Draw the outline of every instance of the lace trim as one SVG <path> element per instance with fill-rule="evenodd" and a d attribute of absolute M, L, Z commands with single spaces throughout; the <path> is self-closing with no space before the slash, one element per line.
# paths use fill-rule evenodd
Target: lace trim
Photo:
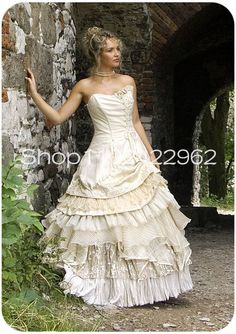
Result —
<path fill-rule="evenodd" d="M 134 99 L 133 96 L 133 86 L 131 85 L 127 85 L 122 89 L 114 94 L 115 96 L 119 98 L 124 105 L 126 109 L 126 115 L 130 115 L 129 116 L 127 119 L 127 121 L 129 121 L 132 114 L 133 108 Z"/>
<path fill-rule="evenodd" d="M 82 278 L 100 278 L 145 279 L 150 277 L 155 278 L 166 275 L 174 271 L 182 271 L 186 265 L 192 264 L 191 257 L 192 251 L 188 244 L 183 245 L 178 251 L 171 245 L 167 239 L 158 237 L 152 240 L 149 245 L 145 247 L 141 245 L 124 249 L 121 242 L 113 243 L 106 243 L 102 245 L 93 245 L 86 247 L 79 245 L 71 245 L 67 251 L 49 244 L 44 251 L 43 262 L 48 263 L 55 267 L 61 268 L 66 264 L 71 266 L 76 274 Z"/>
<path fill-rule="evenodd" d="M 65 214 L 72 215 L 76 214 L 85 215 L 97 215 L 112 214 L 132 210 L 138 209 L 143 206 L 151 200 L 159 187 L 163 187 L 167 188 L 168 181 L 164 178 L 158 173 L 152 173 L 148 175 L 148 176 L 140 186 L 129 192 L 123 194 L 119 196 L 110 198 L 96 198 L 80 197 L 66 192 L 63 196 L 58 199 L 57 209 L 61 211 Z"/>

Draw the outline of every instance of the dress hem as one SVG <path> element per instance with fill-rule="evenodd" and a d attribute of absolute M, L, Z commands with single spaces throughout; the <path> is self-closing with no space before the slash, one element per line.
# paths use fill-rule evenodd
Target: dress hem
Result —
<path fill-rule="evenodd" d="M 64 279 L 60 284 L 60 288 L 64 289 L 64 294 L 71 294 L 81 298 L 88 304 L 101 305 L 101 306 L 112 305 L 123 307 L 129 307 L 148 304 L 152 304 L 159 301 L 167 300 L 171 297 L 177 298 L 179 294 L 189 291 L 193 289 L 193 284 L 189 270 L 189 265 L 186 265 L 183 271 L 175 271 L 167 275 L 160 276 L 159 278 L 150 278 L 139 280 L 111 278 L 106 278 L 84 279 L 74 274 L 72 269 L 65 264 L 64 268 L 66 272 Z"/>

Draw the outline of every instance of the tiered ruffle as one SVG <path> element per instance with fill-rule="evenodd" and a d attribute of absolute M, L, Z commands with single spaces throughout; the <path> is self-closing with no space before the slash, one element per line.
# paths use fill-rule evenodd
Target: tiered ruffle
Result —
<path fill-rule="evenodd" d="M 156 172 L 157 173 L 152 173 L 144 180 L 142 184 L 134 189 L 124 193 L 120 196 L 113 197 L 109 198 L 89 198 L 80 196 L 72 195 L 68 190 L 64 195 L 58 199 L 59 204 L 56 208 L 65 214 L 70 215 L 100 215 L 118 213 L 126 211 L 130 211 L 139 209 L 149 202 L 153 198 L 154 194 L 158 191 L 158 202 L 161 210 L 166 205 L 166 201 L 170 201 L 170 197 L 178 207 L 178 205 L 173 196 L 169 193 L 167 199 L 166 191 L 167 190 L 163 191 L 163 187 L 160 186 L 169 184 L 166 179 L 161 176 L 161 174 Z M 50 217 L 50 213 L 45 217 Z"/>
<path fill-rule="evenodd" d="M 191 277 L 187 266 L 183 271 L 175 271 L 170 274 L 156 278 L 148 278 L 143 280 L 125 279 L 120 278 L 116 279 L 105 278 L 85 279 L 81 278 L 73 273 L 73 271 L 70 266 L 65 266 L 66 274 L 64 280 L 60 285 L 64 290 L 65 294 L 69 293 L 78 296 L 83 296 L 84 301 L 89 304 L 102 305 L 108 305 L 106 306 L 114 305 L 122 307 L 131 307 L 135 305 L 153 304 L 154 302 L 167 300 L 171 297 L 177 297 L 181 293 L 192 289 Z"/>
<path fill-rule="evenodd" d="M 65 269 L 66 274 L 60 285 L 65 292 L 81 296 L 87 303 L 102 305 L 112 304 L 123 306 L 141 305 L 167 299 L 172 296 L 176 297 L 180 293 L 192 289 L 192 283 L 189 271 L 191 252 L 184 229 L 191 219 L 185 216 L 180 210 L 179 205 L 167 187 L 167 182 L 158 172 L 152 173 L 136 188 L 112 198 L 93 198 L 81 197 L 66 193 L 61 197 L 57 208 L 48 214 L 42 222 L 46 229 L 45 233 L 41 241 L 46 241 L 45 256 L 44 261 Z"/>

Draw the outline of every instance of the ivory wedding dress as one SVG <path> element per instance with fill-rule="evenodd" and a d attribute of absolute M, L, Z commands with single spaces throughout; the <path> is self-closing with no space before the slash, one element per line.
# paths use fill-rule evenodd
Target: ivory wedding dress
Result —
<path fill-rule="evenodd" d="M 64 269 L 65 275 L 60 285 L 64 292 L 82 297 L 87 304 L 127 307 L 161 301 L 177 296 L 182 292 L 191 290 L 193 286 L 189 269 L 191 262 L 191 249 L 185 235 L 185 227 L 191 220 L 180 211 L 180 206 L 168 188 L 167 181 L 151 161 L 147 151 L 132 122 L 133 98 L 132 85 L 127 85 L 112 95 L 95 93 L 91 96 L 87 105 L 94 127 L 94 135 L 89 147 L 82 158 L 67 190 L 63 196 L 59 198 L 59 202 L 55 209 L 46 215 L 42 222 L 46 229 L 41 239 L 46 241 L 45 252 L 43 261 Z"/>

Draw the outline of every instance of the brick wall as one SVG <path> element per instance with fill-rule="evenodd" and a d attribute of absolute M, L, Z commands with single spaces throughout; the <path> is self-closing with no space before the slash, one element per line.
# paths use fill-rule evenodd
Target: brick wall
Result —
<path fill-rule="evenodd" d="M 154 107 L 153 103 L 154 99 L 154 77 L 151 54 L 151 42 L 152 26 L 150 20 L 147 4 L 143 3 L 111 3 L 113 4 L 91 3 L 84 4 L 78 3 L 73 3 L 73 16 L 77 32 L 76 38 L 77 46 L 77 62 L 76 66 L 77 76 L 77 80 L 83 77 L 88 67 L 88 63 L 81 49 L 81 40 L 83 35 L 87 28 L 96 25 L 109 30 L 115 33 L 122 39 L 124 46 L 122 73 L 131 75 L 135 79 L 137 87 L 138 104 L 140 116 L 150 142 L 152 143 L 151 123 Z M 84 121 L 78 125 L 81 129 L 79 137 L 80 144 L 84 137 L 84 127 L 89 128 L 90 121 L 87 117 L 84 111 Z M 88 143 L 92 136 L 92 133 L 88 137 Z"/>

